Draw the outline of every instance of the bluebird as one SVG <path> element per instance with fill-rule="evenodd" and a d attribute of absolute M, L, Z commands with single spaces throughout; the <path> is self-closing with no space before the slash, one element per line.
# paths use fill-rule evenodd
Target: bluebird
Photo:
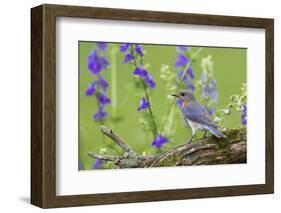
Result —
<path fill-rule="evenodd" d="M 176 94 L 172 94 L 172 96 L 174 96 L 181 100 L 182 104 L 181 109 L 181 111 L 184 117 L 185 122 L 188 123 L 192 130 L 192 136 L 189 142 L 191 142 L 194 136 L 198 130 L 201 131 L 205 131 L 204 136 L 203 135 L 204 138 L 208 130 L 210 132 L 218 138 L 226 138 L 226 136 L 218 130 L 218 126 L 212 119 L 210 115 L 205 108 L 200 105 L 196 100 L 192 92 L 191 92 L 187 90 L 183 90 Z"/>

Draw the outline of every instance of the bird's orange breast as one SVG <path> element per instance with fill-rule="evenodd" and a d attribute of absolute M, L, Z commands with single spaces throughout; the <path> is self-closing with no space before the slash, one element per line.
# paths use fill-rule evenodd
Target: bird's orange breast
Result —
<path fill-rule="evenodd" d="M 182 107 L 183 108 L 184 108 L 188 106 L 188 101 L 186 99 L 184 102 L 183 100 Z"/>

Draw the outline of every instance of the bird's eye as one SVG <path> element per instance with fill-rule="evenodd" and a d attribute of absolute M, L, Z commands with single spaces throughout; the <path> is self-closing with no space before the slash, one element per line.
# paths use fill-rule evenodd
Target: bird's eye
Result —
<path fill-rule="evenodd" d="M 181 96 L 185 96 L 185 94 L 183 93 L 181 93 Z"/>

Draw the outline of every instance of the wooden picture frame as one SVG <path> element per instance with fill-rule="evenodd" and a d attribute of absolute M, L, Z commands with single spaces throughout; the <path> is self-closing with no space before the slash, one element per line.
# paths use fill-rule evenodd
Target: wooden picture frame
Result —
<path fill-rule="evenodd" d="M 261 194 L 273 193 L 274 189 L 274 23 L 273 19 L 241 17 L 193 14 L 147 11 L 119 9 L 99 8 L 74 6 L 56 5 L 42 5 L 31 9 L 31 115 L 31 204 L 44 208 L 91 205 L 122 203 L 173 200 L 199 198 Z M 266 143 L 265 155 L 266 157 L 265 180 L 265 184 L 200 188 L 163 190 L 153 191 L 142 191 L 115 193 L 60 196 L 56 196 L 56 66 L 56 17 L 89 18 L 115 20 L 186 24 L 237 27 L 258 28 L 265 29 L 266 39 L 266 59 L 266 74 L 266 135 L 265 139 Z"/>

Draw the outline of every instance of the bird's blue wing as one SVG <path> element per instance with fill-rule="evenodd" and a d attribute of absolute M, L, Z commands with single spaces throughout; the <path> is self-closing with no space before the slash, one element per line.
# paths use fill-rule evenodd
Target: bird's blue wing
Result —
<path fill-rule="evenodd" d="M 205 125 L 216 126 L 216 125 L 212 120 L 209 113 L 201 106 L 197 103 L 194 103 L 182 108 L 182 112 L 185 118 L 197 123 L 203 124 Z"/>

